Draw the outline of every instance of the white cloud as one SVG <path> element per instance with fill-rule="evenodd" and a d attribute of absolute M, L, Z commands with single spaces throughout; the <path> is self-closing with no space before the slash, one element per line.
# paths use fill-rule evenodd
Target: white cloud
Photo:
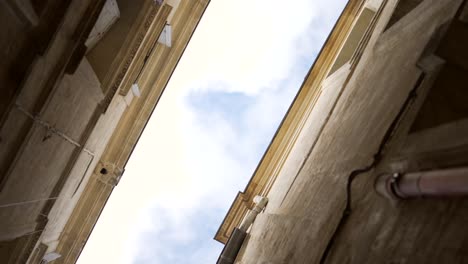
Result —
<path fill-rule="evenodd" d="M 202 20 L 174 74 L 126 169 L 124 176 L 111 197 L 78 263 L 214 263 L 222 246 L 211 239 L 235 196 L 246 184 L 302 81 L 308 69 L 344 5 L 345 0 L 328 1 L 296 0 L 285 1 L 275 0 L 212 0 Z M 194 105 L 194 94 L 202 101 Z M 239 93 L 240 97 L 232 96 L 228 93 Z M 241 108 L 232 104 L 242 103 Z"/>
<path fill-rule="evenodd" d="M 309 55 L 311 45 L 320 47 L 321 43 L 308 43 L 301 48 L 301 42 L 314 40 L 304 34 L 311 24 L 318 21 L 329 23 L 336 18 L 336 10 L 342 8 L 343 1 L 322 1 L 300 0 L 289 1 L 277 0 L 213 0 L 203 18 L 202 24 L 198 29 L 187 50 L 186 59 L 178 65 L 186 78 L 175 81 L 175 87 L 193 87 L 193 81 L 203 82 L 224 80 L 229 83 L 230 87 L 211 87 L 204 85 L 194 85 L 198 88 L 220 89 L 255 94 L 274 85 L 274 82 L 280 80 L 288 74 L 295 62 L 297 56 Z M 322 35 L 321 29 L 316 28 L 317 32 L 308 32 L 309 35 L 314 36 L 318 33 Z"/>

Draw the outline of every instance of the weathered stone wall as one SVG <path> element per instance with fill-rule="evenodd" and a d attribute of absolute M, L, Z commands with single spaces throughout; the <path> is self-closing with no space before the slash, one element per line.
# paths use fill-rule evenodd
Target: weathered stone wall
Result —
<path fill-rule="evenodd" d="M 152 0 L 131 1 L 127 0 L 118 0 L 121 17 L 88 53 L 85 44 L 101 13 L 105 0 L 91 1 L 53 0 L 45 2 L 10 0 L 0 3 L 0 20 L 9 26 L 0 36 L 19 33 L 0 40 L 0 47 L 8 55 L 0 65 L 0 84 L 7 88 L 0 104 L 0 263 L 39 263 L 45 253 L 57 251 L 63 256 L 56 263 L 72 263 L 76 261 L 113 189 L 122 175 L 126 163 L 139 137 L 205 9 L 208 4 L 208 0 L 188 1 L 163 1 L 162 5 Z M 173 42 L 171 48 L 155 43 L 170 18 L 173 30 Z M 38 15 L 38 24 L 25 21 L 24 12 L 28 10 Z M 33 51 L 25 53 L 23 45 L 37 44 Z M 141 91 L 135 93 L 129 88 L 137 82 Z M 12 69 L 21 74 L 12 76 Z M 17 58 L 20 52 L 25 58 Z"/>
<path fill-rule="evenodd" d="M 4 78 L 0 78 L 0 83 L 3 88 L 5 104 L 2 103 L 0 126 L 0 219 L 1 258 L 3 263 L 24 263 L 26 259 L 47 222 L 48 206 L 58 194 L 57 186 L 65 180 L 63 176 L 80 145 L 84 134 L 102 96 L 98 81 L 89 65 L 85 61 L 73 75 L 63 74 L 72 59 L 78 46 L 84 41 L 88 25 L 93 23 L 100 1 L 55 1 L 36 2 L 28 9 L 29 1 L 3 1 L 0 15 L 8 37 L 2 38 L 1 49 L 7 53 L 0 67 Z M 32 15 L 25 19 L 24 14 Z"/>
<path fill-rule="evenodd" d="M 36 219 L 50 194 L 66 168 L 68 162 L 71 158 L 73 151 L 77 148 L 82 134 L 86 128 L 99 102 L 103 98 L 98 81 L 88 62 L 84 60 L 74 75 L 64 77 L 56 92 L 50 98 L 48 104 L 40 116 L 34 116 L 24 108 L 17 107 L 19 114 L 33 120 L 34 124 L 28 138 L 28 142 L 24 145 L 20 155 L 16 159 L 0 197 L 1 205 L 23 203 L 0 208 L 0 218 L 2 229 L 2 239 L 14 238 L 33 230 L 22 229 L 27 226 L 35 227 Z M 44 201 L 29 202 L 42 199 Z"/>
<path fill-rule="evenodd" d="M 51 211 L 48 216 L 49 220 L 42 236 L 41 241 L 49 246 L 48 251 L 54 251 L 65 226 L 84 190 L 91 176 L 94 172 L 95 168 L 101 168 L 98 164 L 106 146 L 110 139 L 121 117 L 128 106 L 123 96 L 117 95 L 111 103 L 106 113 L 100 115 L 98 120 L 86 143 L 77 160 L 70 172 L 68 180 L 61 191 Z M 86 59 L 82 62 L 87 64 Z"/>
<path fill-rule="evenodd" d="M 0 79 L 1 84 L 12 88 L 15 92 L 1 112 L 4 117 L 0 122 L 0 242 L 0 259 L 2 263 L 25 263 L 36 246 L 39 253 L 31 261 L 39 263 L 46 250 L 53 251 L 66 223 L 83 191 L 106 146 L 122 114 L 132 100 L 132 96 L 117 95 L 104 113 L 102 102 L 104 98 L 100 82 L 88 60 L 83 58 L 82 48 L 99 14 L 104 1 L 47 1 L 39 14 L 39 23 L 31 26 L 32 31 L 22 28 L 19 36 L 10 36 L 12 41 L 22 41 L 22 34 L 26 35 L 31 43 L 35 43 L 34 54 L 25 53 L 23 58 L 11 57 L 17 63 L 32 63 L 14 86 L 10 86 L 4 79 Z M 7 58 L 0 67 L 8 72 L 14 68 Z M 46 28 L 52 35 L 39 35 L 45 31 L 42 27 L 54 21 L 54 26 Z M 6 21 L 13 19 L 1 12 L 0 17 Z M 11 1 L 1 5 L 15 5 L 23 1 Z M 7 29 L 14 30 L 15 23 L 7 23 Z M 0 45 L 8 50 L 10 44 L 4 41 Z M 57 8 L 63 4 L 63 9 Z M 18 48 L 24 48 L 17 43 Z"/>
<path fill-rule="evenodd" d="M 264 213 L 258 216 L 236 262 L 239 263 L 467 263 L 468 233 L 467 224 L 467 200 L 459 199 L 432 201 L 419 200 L 396 203 L 392 203 L 378 195 L 373 187 L 378 173 L 396 169 L 417 170 L 442 166 L 438 157 L 429 155 L 446 147 L 466 150 L 467 133 L 464 125 L 458 125 L 456 130 L 425 131 L 425 140 L 421 140 L 422 136 L 408 135 L 408 131 L 437 73 L 437 64 L 427 68 L 417 65 L 428 54 L 423 54 L 434 33 L 454 16 L 461 2 L 457 0 L 447 1 L 425 0 L 383 33 L 397 2 L 389 0 L 386 4 L 368 44 L 356 68 L 351 70 L 351 77 L 345 82 L 327 80 L 305 127 L 269 194 L 270 202 Z M 452 160 L 450 166 L 468 165 L 466 152 L 456 152 L 447 160 Z M 421 86 L 420 94 L 407 104 L 408 96 L 415 86 Z M 429 167 L 421 165 L 428 156 L 434 158 Z M 349 201 L 351 207 L 348 216 L 342 217 Z M 417 83 L 421 74 L 426 74 L 421 84 Z M 408 107 L 403 115 L 399 115 L 403 106 Z M 397 116 L 401 117 L 396 126 L 394 121 Z M 404 144 L 413 144 L 408 149 Z M 389 127 L 393 130 L 389 138 Z"/>
<path fill-rule="evenodd" d="M 121 100 L 129 105 L 115 124 L 111 117 L 108 122 L 112 122 L 112 125 L 98 123 L 96 130 L 100 127 L 112 129 L 112 134 L 100 158 L 100 162 L 96 166 L 88 180 L 77 203 L 64 227 L 55 250 L 63 256 L 54 263 L 73 263 L 77 260 L 87 241 L 114 187 L 122 175 L 123 170 L 142 132 L 168 81 L 187 45 L 209 1 L 205 0 L 182 1 L 171 19 L 173 44 L 170 48 L 158 43 L 149 55 L 147 62 L 144 66 L 138 82 L 141 94 L 138 98 L 128 101 L 128 96 L 121 96 L 122 91 L 127 91 L 132 95 L 132 91 L 123 86 L 112 102 L 108 111 L 112 113 L 114 101 Z M 171 9 L 164 9 L 154 21 L 156 29 L 165 24 Z M 100 143 L 100 136 L 90 136 L 89 144 L 95 144 Z M 104 167 L 107 173 L 101 173 Z"/>

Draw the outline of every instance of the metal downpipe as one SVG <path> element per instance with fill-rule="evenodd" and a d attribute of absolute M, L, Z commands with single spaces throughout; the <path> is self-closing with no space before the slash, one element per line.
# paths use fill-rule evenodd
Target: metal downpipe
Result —
<path fill-rule="evenodd" d="M 382 174 L 377 180 L 376 185 L 377 191 L 384 196 L 393 199 L 429 198 L 434 197 L 453 197 L 468 196 L 468 167 L 462 167 L 460 168 L 454 168 L 439 170 L 405 173 Z"/>
<path fill-rule="evenodd" d="M 250 210 L 239 226 L 234 229 L 218 259 L 217 264 L 233 264 L 236 259 L 240 249 L 247 235 L 247 231 L 250 227 L 259 213 L 263 211 L 268 201 L 267 197 L 256 196 L 254 199 L 255 204 L 254 209 Z"/>

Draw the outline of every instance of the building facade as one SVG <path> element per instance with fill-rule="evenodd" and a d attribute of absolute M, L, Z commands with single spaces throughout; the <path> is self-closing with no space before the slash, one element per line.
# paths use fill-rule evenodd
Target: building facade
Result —
<path fill-rule="evenodd" d="M 32 0 L 8 0 L 0 2 L 0 18 L 2 22 L 0 45 L 3 54 L 0 66 L 0 84 L 3 93 L 0 106 L 0 263 L 72 263 L 76 261 L 113 189 L 124 172 L 126 163 L 204 11 L 209 0 L 99 0 L 95 1 L 59 0 L 36 1 Z"/>
<path fill-rule="evenodd" d="M 258 195 L 268 198 L 268 204 L 249 228 L 235 259 L 221 258 L 218 263 L 460 263 L 468 263 L 468 199 L 468 78 L 468 4 L 462 0 L 350 0 L 344 10 L 305 79 L 298 94 L 245 190 L 237 195 L 215 237 L 219 242 L 231 244 L 233 231 L 238 228 L 254 206 L 253 198 Z M 417 183 L 420 199 L 403 199 L 395 185 L 402 182 L 400 175 L 426 175 L 439 174 L 442 180 L 429 189 Z M 384 180 L 390 184 L 382 189 L 379 180 L 386 175 L 394 175 L 395 179 Z M 461 192 L 443 193 L 439 187 L 451 184 L 451 188 Z M 458 171 L 458 181 L 453 181 L 453 170 Z M 224 252 L 232 253 L 232 249 L 226 246 Z"/>

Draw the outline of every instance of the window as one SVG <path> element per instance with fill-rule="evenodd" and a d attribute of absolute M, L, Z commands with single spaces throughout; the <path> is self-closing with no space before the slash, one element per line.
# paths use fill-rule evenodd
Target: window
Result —
<path fill-rule="evenodd" d="M 384 31 L 391 27 L 393 25 L 406 15 L 415 8 L 423 1 L 421 0 L 399 0 L 391 17 Z"/>
<path fill-rule="evenodd" d="M 337 70 L 350 61 L 362 38 L 365 34 L 376 12 L 368 8 L 364 8 L 349 35 L 340 51 L 329 73 L 329 75 L 333 74 Z"/>
<path fill-rule="evenodd" d="M 420 110 L 411 130 L 413 132 L 435 127 L 440 125 L 468 118 L 468 105 L 467 101 L 468 95 L 468 51 L 466 48 L 468 45 L 468 34 L 467 23 L 455 19 L 450 25 L 445 35 L 442 39 L 435 51 L 435 55 L 445 60 L 445 64 L 439 73 L 425 101 Z"/>

